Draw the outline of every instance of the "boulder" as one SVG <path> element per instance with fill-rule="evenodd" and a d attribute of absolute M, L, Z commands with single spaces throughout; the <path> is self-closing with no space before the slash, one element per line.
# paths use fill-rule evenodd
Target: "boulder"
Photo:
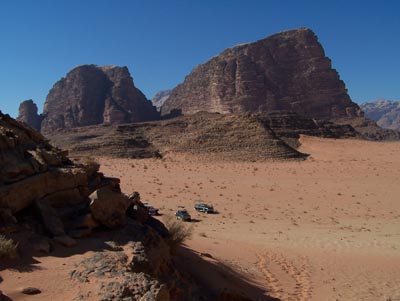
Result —
<path fill-rule="evenodd" d="M 100 223 L 110 228 L 115 228 L 121 226 L 125 224 L 126 212 L 131 203 L 130 199 L 126 196 L 117 192 L 109 187 L 103 187 L 93 192 L 89 197 L 91 201 L 89 207 L 94 219 Z"/>
<path fill-rule="evenodd" d="M 42 199 L 43 200 L 39 200 L 35 201 L 35 205 L 44 225 L 47 231 L 53 236 L 64 236 L 65 234 L 64 225 L 58 215 L 56 211 L 47 201 Z"/>

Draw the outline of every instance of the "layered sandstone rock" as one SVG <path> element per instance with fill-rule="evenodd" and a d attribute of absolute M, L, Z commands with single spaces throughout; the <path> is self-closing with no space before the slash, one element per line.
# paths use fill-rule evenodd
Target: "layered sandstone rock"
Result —
<path fill-rule="evenodd" d="M 396 101 L 385 100 L 381 99 L 373 102 L 363 103 L 360 106 L 364 112 L 366 117 L 376 122 L 380 126 L 384 128 L 400 131 L 400 102 Z"/>
<path fill-rule="evenodd" d="M 30 100 L 26 100 L 21 103 L 19 107 L 19 114 L 17 118 L 18 121 L 26 123 L 34 129 L 38 131 L 40 131 L 42 119 L 42 116 L 38 114 L 38 110 L 37 106 L 33 101 L 31 98 Z"/>
<path fill-rule="evenodd" d="M 326 57 L 323 49 L 316 36 L 311 30 L 303 28 L 278 33 L 262 40 L 252 43 L 240 45 L 227 49 L 207 62 L 198 66 L 185 78 L 184 82 L 176 87 L 162 107 L 161 112 L 163 116 L 174 110 L 180 110 L 184 114 L 191 114 L 202 111 L 225 113 L 239 113 L 248 112 L 262 114 L 274 111 L 290 111 L 307 116 L 322 119 L 363 115 L 358 105 L 352 102 L 343 83 L 340 79 L 337 71 L 332 68 L 330 59 Z"/>
<path fill-rule="evenodd" d="M 181 116 L 177 118 L 137 124 L 132 124 L 84 127 L 67 130 L 58 131 L 48 136 L 52 142 L 81 155 L 102 155 L 133 158 L 159 157 L 170 152 L 185 153 L 190 153 L 198 155 L 205 155 L 209 158 L 216 157 L 220 159 L 254 161 L 254 160 L 273 159 L 305 158 L 305 156 L 289 146 L 276 136 L 274 132 L 259 117 L 246 114 L 222 114 L 201 112 L 190 116 Z"/>
<path fill-rule="evenodd" d="M 127 67 L 84 65 L 75 68 L 68 73 L 66 77 L 58 81 L 49 92 L 44 107 L 44 119 L 42 123 L 42 133 L 48 133 L 58 129 L 69 128 L 107 123 L 125 123 L 143 121 L 157 119 L 158 115 L 156 110 L 140 90 L 135 87 L 131 76 Z"/>
<path fill-rule="evenodd" d="M 51 146 L 41 135 L 23 124 L 0 112 L 0 208 L 8 208 L 14 214 L 34 204 L 34 202 L 40 201 L 56 208 L 73 206 L 88 199 L 89 194 L 107 180 L 96 169 L 92 170 L 90 166 L 74 163 L 66 156 L 66 152 Z"/>

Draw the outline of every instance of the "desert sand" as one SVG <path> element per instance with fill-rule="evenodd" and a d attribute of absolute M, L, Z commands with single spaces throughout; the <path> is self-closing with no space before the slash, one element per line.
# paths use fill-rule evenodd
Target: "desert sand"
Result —
<path fill-rule="evenodd" d="M 199 253 L 205 253 L 244 276 L 267 295 L 286 300 L 383 300 L 400 297 L 400 188 L 398 180 L 400 175 L 400 143 L 383 143 L 354 140 L 323 139 L 303 136 L 300 151 L 311 154 L 306 161 L 225 162 L 184 155 L 171 154 L 160 160 L 150 159 L 138 160 L 99 158 L 104 174 L 121 178 L 121 189 L 126 192 L 139 191 L 143 200 L 159 208 L 163 216 L 173 215 L 178 206 L 185 206 L 192 215 L 194 231 L 192 238 L 187 243 L 187 247 Z M 197 213 L 192 207 L 196 198 L 213 204 L 219 214 Z M 201 275 L 201 266 L 191 268 L 200 280 L 211 285 L 222 285 L 211 280 L 209 274 Z"/>
<path fill-rule="evenodd" d="M 180 264 L 199 281 L 212 288 L 219 289 L 229 287 L 240 290 L 256 300 L 271 300 L 267 296 L 288 300 L 397 300 L 400 296 L 400 188 L 398 180 L 400 175 L 400 143 L 383 143 L 354 140 L 339 140 L 302 137 L 300 151 L 311 154 L 306 161 L 229 162 L 207 157 L 195 157 L 191 155 L 168 154 L 164 159 L 145 159 L 141 160 L 106 158 L 98 158 L 103 173 L 121 178 L 121 188 L 126 193 L 139 191 L 143 201 L 159 208 L 162 215 L 157 218 L 162 220 L 174 214 L 178 206 L 185 206 L 195 220 L 187 225 L 193 227 L 193 234 L 182 250 Z M 5 269 L 0 273 L 3 280 L 0 287 L 13 300 L 69 300 L 82 289 L 81 285 L 70 280 L 69 274 L 75 263 L 92 252 L 87 245 L 75 254 L 70 254 L 62 248 L 49 256 L 33 257 L 29 269 Z M 218 214 L 197 213 L 193 208 L 196 198 L 213 204 Z M 27 296 L 20 293 L 20 289 L 29 286 L 40 287 L 42 294 L 35 296 Z"/>

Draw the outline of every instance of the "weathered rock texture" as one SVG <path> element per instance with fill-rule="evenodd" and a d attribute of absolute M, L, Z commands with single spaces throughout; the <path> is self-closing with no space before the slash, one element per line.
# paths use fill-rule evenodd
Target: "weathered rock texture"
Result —
<path fill-rule="evenodd" d="M 162 107 L 161 112 L 163 116 L 175 109 L 180 110 L 184 114 L 191 114 L 202 111 L 225 113 L 240 113 L 247 112 L 263 114 L 275 111 L 289 111 L 310 117 L 321 119 L 329 119 L 338 117 L 361 116 L 362 112 L 357 104 L 353 103 L 347 93 L 344 82 L 340 80 L 338 73 L 332 68 L 330 59 L 325 56 L 324 51 L 316 36 L 311 30 L 303 28 L 279 33 L 254 43 L 240 45 L 227 49 L 204 64 L 199 65 L 185 78 L 184 82 L 176 87 Z"/>
<path fill-rule="evenodd" d="M 155 94 L 152 100 L 153 105 L 157 108 L 158 111 L 160 111 L 162 106 L 169 97 L 171 92 L 171 90 L 163 90 L 165 91 L 161 91 Z"/>
<path fill-rule="evenodd" d="M 126 123 L 158 119 L 158 114 L 156 110 L 140 90 L 135 87 L 131 76 L 127 67 L 84 65 L 75 68 L 68 73 L 66 77 L 58 81 L 49 92 L 44 107 L 42 126 L 42 133 L 48 133 L 58 129 L 69 128 L 107 123 Z"/>
<path fill-rule="evenodd" d="M 84 127 L 54 132 L 47 137 L 54 143 L 70 150 L 73 154 L 88 155 L 109 155 L 119 157 L 143 158 L 148 157 L 160 157 L 171 152 L 188 153 L 199 155 L 206 155 L 210 158 L 215 157 L 221 159 L 254 161 L 252 160 L 275 159 L 304 158 L 305 156 L 289 146 L 276 136 L 272 130 L 258 117 L 247 114 L 223 114 L 202 112 L 189 116 L 182 116 L 177 118 L 160 121 L 132 124 Z"/>
<path fill-rule="evenodd" d="M 12 214 L 16 213 L 36 203 L 38 210 L 47 210 L 48 206 L 55 208 L 69 207 L 87 201 L 90 193 L 103 185 L 108 185 L 116 180 L 106 178 L 97 171 L 98 166 L 92 169 L 92 166 L 74 163 L 67 156 L 66 152 L 52 146 L 38 133 L 23 124 L 0 112 L 0 208 L 10 209 Z"/>
<path fill-rule="evenodd" d="M 400 102 L 396 101 L 385 100 L 381 99 L 373 102 L 366 103 L 362 103 L 360 106 L 364 112 L 366 117 L 376 122 L 380 126 L 384 128 L 391 129 L 399 131 L 400 129 Z"/>
<path fill-rule="evenodd" d="M 26 123 L 34 129 L 38 131 L 40 131 L 42 119 L 42 116 L 38 114 L 38 109 L 36 104 L 30 99 L 31 100 L 26 100 L 21 103 L 19 107 L 19 114 L 17 118 L 18 121 Z"/>

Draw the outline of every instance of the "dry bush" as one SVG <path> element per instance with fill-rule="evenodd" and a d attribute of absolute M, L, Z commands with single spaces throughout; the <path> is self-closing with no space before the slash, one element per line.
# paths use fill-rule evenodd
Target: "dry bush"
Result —
<path fill-rule="evenodd" d="M 11 239 L 7 239 L 5 236 L 1 235 L 0 236 L 0 258 L 13 258 L 17 256 L 17 244 Z"/>
<path fill-rule="evenodd" d="M 99 171 L 100 167 L 100 165 L 94 158 L 90 156 L 87 156 L 81 159 L 81 163 L 85 165 L 86 170 L 90 173 L 94 173 Z"/>
<path fill-rule="evenodd" d="M 185 225 L 185 223 L 181 221 L 175 219 L 175 217 L 171 216 L 167 216 L 165 219 L 165 224 L 168 230 L 170 235 L 167 241 L 172 251 L 176 250 L 177 247 L 182 244 L 187 240 L 191 238 L 193 233 L 193 226 L 191 226 Z"/>

